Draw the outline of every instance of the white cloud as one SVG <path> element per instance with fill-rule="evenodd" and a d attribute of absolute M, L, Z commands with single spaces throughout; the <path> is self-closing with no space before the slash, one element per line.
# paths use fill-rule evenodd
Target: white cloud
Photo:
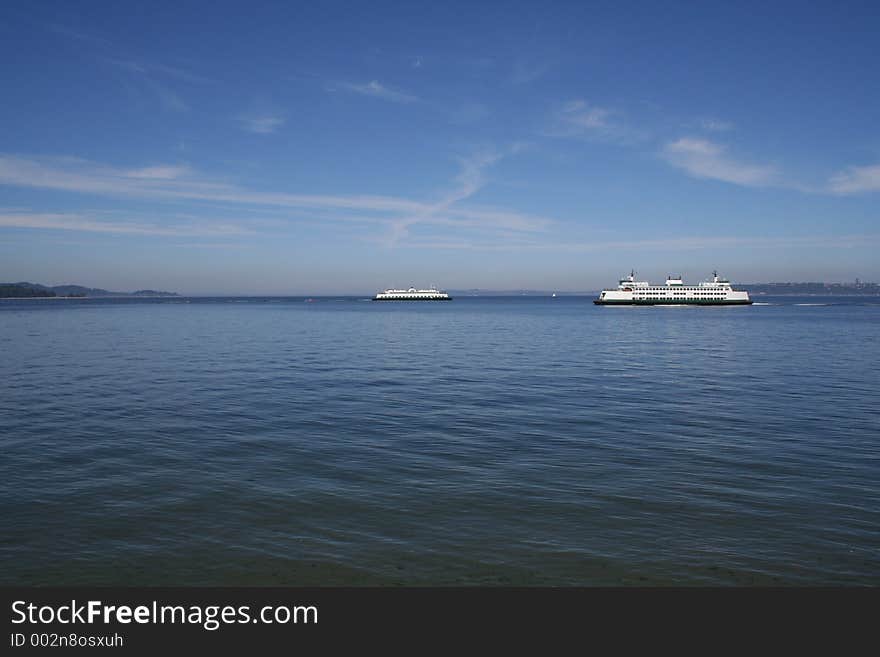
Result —
<path fill-rule="evenodd" d="M 670 164 L 685 171 L 693 177 L 704 179 L 712 179 L 745 186 L 765 186 L 777 183 L 778 173 L 774 166 L 750 164 L 738 161 L 727 155 L 725 147 L 705 139 L 689 137 L 685 137 L 669 143 L 662 150 L 662 157 Z"/>
<path fill-rule="evenodd" d="M 838 173 L 831 177 L 828 187 L 832 193 L 844 195 L 875 192 L 880 191 L 880 164 L 860 167 L 850 167 L 843 171 Z"/>
<path fill-rule="evenodd" d="M 413 103 L 419 100 L 416 96 L 386 86 L 375 80 L 363 84 L 359 83 L 343 82 L 328 86 L 328 90 L 334 91 L 337 87 L 349 91 L 359 94 L 399 103 Z"/>

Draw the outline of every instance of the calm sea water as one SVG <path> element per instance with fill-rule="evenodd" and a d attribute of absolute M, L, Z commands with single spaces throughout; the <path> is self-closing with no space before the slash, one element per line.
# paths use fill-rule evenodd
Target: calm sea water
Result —
<path fill-rule="evenodd" d="M 752 308 L 610 308 L 593 306 L 589 298 L 549 298 L 460 298 L 444 304 L 378 304 L 359 299 L 5 300 L 0 308 L 0 584 L 650 584 L 880 584 L 880 413 L 878 409 L 880 298 L 764 298 Z"/>

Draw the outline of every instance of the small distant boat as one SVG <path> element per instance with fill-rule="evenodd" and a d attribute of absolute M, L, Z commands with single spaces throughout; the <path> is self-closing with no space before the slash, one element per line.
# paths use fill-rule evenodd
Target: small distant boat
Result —
<path fill-rule="evenodd" d="M 447 301 L 453 299 L 445 292 L 432 287 L 425 289 L 417 289 L 413 287 L 406 289 L 387 289 L 376 294 L 373 301 Z"/>
<path fill-rule="evenodd" d="M 556 293 L 552 293 L 552 297 L 556 298 L 555 297 L 557 296 Z"/>

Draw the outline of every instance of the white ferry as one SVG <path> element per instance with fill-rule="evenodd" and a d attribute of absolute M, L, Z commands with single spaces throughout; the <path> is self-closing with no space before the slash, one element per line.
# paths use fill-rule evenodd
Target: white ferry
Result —
<path fill-rule="evenodd" d="M 713 272 L 713 280 L 704 281 L 695 286 L 686 286 L 680 276 L 669 276 L 664 286 L 654 285 L 646 281 L 636 281 L 634 271 L 628 276 L 620 279 L 617 290 L 603 290 L 594 302 L 598 305 L 746 305 L 753 304 L 746 290 L 734 290 L 727 278 L 719 278 L 717 272 Z"/>
<path fill-rule="evenodd" d="M 387 289 L 376 294 L 373 301 L 447 301 L 452 299 L 446 292 L 432 287 L 427 289 L 417 289 L 412 287 L 408 289 Z"/>

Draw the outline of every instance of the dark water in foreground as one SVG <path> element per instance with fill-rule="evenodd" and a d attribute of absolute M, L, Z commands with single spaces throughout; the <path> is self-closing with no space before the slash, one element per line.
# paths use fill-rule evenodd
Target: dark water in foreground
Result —
<path fill-rule="evenodd" d="M 880 584 L 880 411 L 878 405 L 880 298 L 763 298 L 761 306 L 725 308 L 602 308 L 583 298 L 462 298 L 445 304 L 377 304 L 355 299 L 0 300 L 0 584 Z"/>

